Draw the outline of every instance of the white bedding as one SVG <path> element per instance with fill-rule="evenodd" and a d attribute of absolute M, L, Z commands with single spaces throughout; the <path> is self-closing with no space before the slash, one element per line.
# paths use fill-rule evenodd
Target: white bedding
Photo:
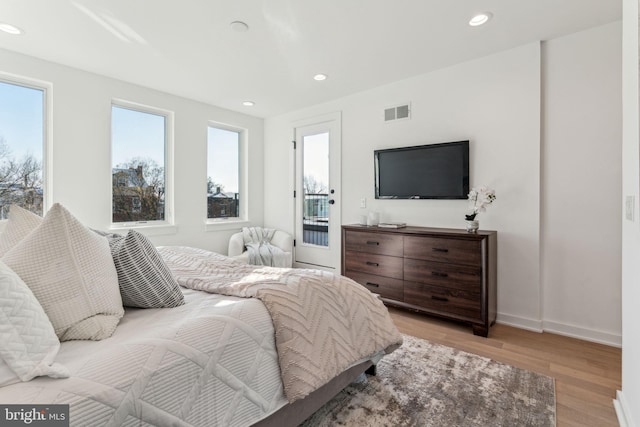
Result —
<path fill-rule="evenodd" d="M 44 404 L 69 403 L 71 426 L 117 426 L 124 425 L 189 426 L 246 426 L 266 416 L 287 403 L 283 390 L 274 339 L 274 329 L 267 310 L 259 300 L 231 297 L 183 289 L 186 304 L 180 307 L 156 309 L 128 309 L 112 337 L 101 341 L 70 341 L 62 343 L 56 361 L 70 369 L 71 377 L 66 379 L 38 378 L 31 381 L 0 388 L 0 403 Z"/>
<path fill-rule="evenodd" d="M 180 285 L 186 288 L 239 297 L 257 298 L 264 303 L 271 316 L 275 330 L 275 338 L 285 395 L 290 403 L 305 397 L 360 360 L 371 357 L 386 348 L 394 348 L 402 343 L 402 337 L 393 323 L 386 308 L 381 301 L 363 286 L 346 277 L 319 270 L 280 268 L 246 265 L 219 254 L 196 248 L 188 247 L 169 246 L 159 248 L 160 253 Z"/>

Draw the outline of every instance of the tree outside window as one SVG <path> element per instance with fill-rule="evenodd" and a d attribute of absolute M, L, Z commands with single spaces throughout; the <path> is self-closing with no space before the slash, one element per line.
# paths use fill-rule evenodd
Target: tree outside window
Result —
<path fill-rule="evenodd" d="M 35 88 L 7 82 L 0 81 L 0 219 L 7 219 L 10 204 L 15 204 L 39 215 L 43 215 L 43 200 L 44 194 L 43 175 L 44 127 L 44 89 Z"/>
<path fill-rule="evenodd" d="M 112 105 L 112 219 L 113 223 L 159 221 L 165 220 L 165 168 L 166 116 L 121 106 Z"/>

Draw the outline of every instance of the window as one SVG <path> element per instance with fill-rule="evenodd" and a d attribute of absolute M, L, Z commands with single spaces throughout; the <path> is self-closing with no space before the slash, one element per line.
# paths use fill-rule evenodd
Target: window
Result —
<path fill-rule="evenodd" d="M 141 201 L 139 197 L 133 197 L 132 200 L 132 212 L 136 213 L 140 213 L 141 211 Z"/>
<path fill-rule="evenodd" d="M 207 219 L 227 219 L 232 218 L 239 219 L 243 216 L 241 208 L 242 200 L 240 189 L 241 141 L 242 131 L 230 128 L 215 126 L 208 126 L 208 144 L 207 167 L 208 178 L 207 183 Z"/>
<path fill-rule="evenodd" d="M 0 80 L 0 219 L 6 219 L 10 204 L 16 204 L 39 215 L 43 215 L 44 197 L 44 182 L 43 166 L 45 134 L 45 99 L 46 89 L 39 87 L 33 87 L 28 84 Z"/>
<path fill-rule="evenodd" d="M 168 131 L 171 117 L 170 113 L 123 102 L 112 105 L 112 223 L 146 223 L 152 221 L 166 221 L 167 192 L 166 155 L 168 143 Z"/>

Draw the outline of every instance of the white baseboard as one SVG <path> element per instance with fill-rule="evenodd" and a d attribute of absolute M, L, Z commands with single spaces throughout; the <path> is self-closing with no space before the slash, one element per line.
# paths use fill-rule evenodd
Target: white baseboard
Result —
<path fill-rule="evenodd" d="M 620 427 L 636 427 L 631 417 L 630 408 L 622 391 L 618 390 L 616 394 L 616 399 L 613 400 L 613 402 L 616 413 Z"/>
<path fill-rule="evenodd" d="M 539 320 L 531 319 L 522 317 L 505 314 L 501 313 L 497 313 L 497 317 L 496 322 L 502 324 L 536 332 L 543 333 L 542 322 Z"/>
<path fill-rule="evenodd" d="M 622 346 L 622 336 L 606 332 L 570 325 L 549 321 L 543 321 L 543 331 L 579 339 L 621 348 Z"/>
<path fill-rule="evenodd" d="M 570 337 L 592 342 L 603 344 L 620 348 L 622 345 L 622 336 L 618 335 L 591 329 L 549 321 L 544 321 L 501 313 L 497 313 L 497 323 L 503 324 L 519 328 L 536 332 L 547 332 Z"/>

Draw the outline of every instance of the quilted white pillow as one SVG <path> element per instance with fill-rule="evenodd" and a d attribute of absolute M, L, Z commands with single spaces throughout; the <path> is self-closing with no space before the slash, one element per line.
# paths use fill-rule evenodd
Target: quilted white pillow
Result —
<path fill-rule="evenodd" d="M 56 378 L 65 378 L 69 376 L 68 370 L 63 366 L 53 362 L 59 350 L 60 343 L 48 318 L 43 309 L 31 291 L 18 275 L 5 264 L 0 261 L 0 356 L 4 362 L 0 361 L 0 386 L 30 380 L 37 376 L 48 376 Z"/>
<path fill-rule="evenodd" d="M 17 205 L 11 205 L 10 208 L 7 224 L 3 232 L 0 236 L 0 257 L 1 257 L 14 246 L 18 243 L 32 231 L 40 225 L 43 220 L 41 217 Z"/>
<path fill-rule="evenodd" d="M 124 312 L 119 290 L 117 273 L 112 258 L 107 240 L 94 233 L 84 226 L 59 204 L 55 204 L 46 215 L 41 224 L 1 258 L 12 270 L 16 272 L 32 291 L 48 316 L 60 341 L 79 339 L 100 340 L 111 336 Z"/>

